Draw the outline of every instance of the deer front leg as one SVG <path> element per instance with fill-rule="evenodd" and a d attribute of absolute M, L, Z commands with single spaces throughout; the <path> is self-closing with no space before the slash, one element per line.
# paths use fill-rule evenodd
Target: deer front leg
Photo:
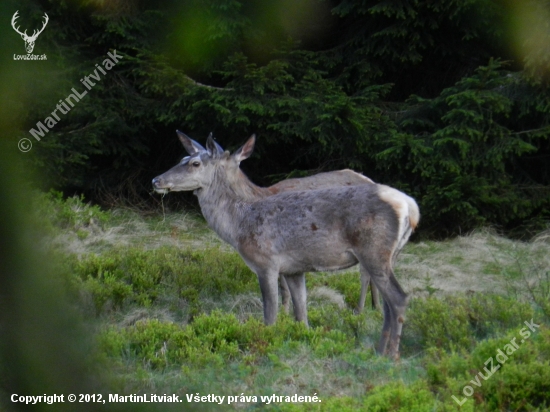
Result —
<path fill-rule="evenodd" d="M 298 273 L 300 274 L 289 275 L 285 276 L 290 292 L 292 299 L 294 309 L 295 319 L 298 321 L 304 322 L 306 326 L 308 326 L 307 313 L 307 296 L 305 278 L 305 273 Z"/>
<path fill-rule="evenodd" d="M 267 326 L 275 323 L 277 317 L 278 305 L 278 280 L 279 274 L 276 272 L 268 270 L 258 271 L 257 275 L 259 282 L 262 296 L 264 313 L 264 322 Z"/>

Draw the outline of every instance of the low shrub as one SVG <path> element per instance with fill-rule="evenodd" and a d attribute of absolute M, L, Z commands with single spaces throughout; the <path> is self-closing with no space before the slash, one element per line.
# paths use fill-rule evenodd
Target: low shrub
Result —
<path fill-rule="evenodd" d="M 103 210 L 98 206 L 85 202 L 84 195 L 68 197 L 65 200 L 62 193 L 53 190 L 47 193 L 38 192 L 36 196 L 33 207 L 34 214 L 39 221 L 41 227 L 52 233 L 67 229 L 75 232 L 80 237 L 87 237 L 87 229 L 102 226 L 111 220 L 111 213 Z"/>
<path fill-rule="evenodd" d="M 277 410 L 288 412 L 299 412 L 316 411 L 320 410 L 334 412 L 352 412 L 360 410 L 380 412 L 384 411 L 423 412 L 433 411 L 436 403 L 436 400 L 424 381 L 420 381 L 408 386 L 401 381 L 397 381 L 382 385 L 377 387 L 368 392 L 366 396 L 362 399 L 343 397 L 337 397 L 321 398 L 322 403 L 296 404 L 281 404 Z"/>
<path fill-rule="evenodd" d="M 462 294 L 454 296 L 449 296 L 442 300 L 432 296 L 424 299 L 419 298 L 413 300 L 407 313 L 407 320 L 404 330 L 406 342 L 419 345 L 424 348 L 429 347 L 436 347 L 448 350 L 471 350 L 479 339 L 504 333 L 510 328 L 517 326 L 534 316 L 534 310 L 528 303 L 497 295 L 487 294 L 474 294 L 469 296 Z"/>
<path fill-rule="evenodd" d="M 109 302 L 111 308 L 116 309 L 120 309 L 125 302 L 133 296 L 133 289 L 131 285 L 126 283 L 119 278 L 116 273 L 106 270 L 104 271 L 99 271 L 96 277 L 88 277 L 83 284 L 83 289 L 91 294 L 95 309 L 97 314 L 101 313 Z"/>
<path fill-rule="evenodd" d="M 410 385 L 406 385 L 399 381 L 390 383 L 376 388 L 368 394 L 362 406 L 364 410 L 373 411 L 411 411 L 409 412 L 432 411 L 434 408 L 435 400 L 424 381 L 420 380 Z"/>
<path fill-rule="evenodd" d="M 429 386 L 442 401 L 448 404 L 456 403 L 453 396 L 460 402 L 464 401 L 463 408 L 475 407 L 475 410 L 487 411 L 500 410 L 546 410 L 550 405 L 548 394 L 550 390 L 550 330 L 542 324 L 526 338 L 527 325 L 522 322 L 504 336 L 485 340 L 481 342 L 470 352 L 465 351 L 448 353 L 439 348 L 430 349 L 425 359 Z"/>
<path fill-rule="evenodd" d="M 473 339 L 469 322 L 467 306 L 467 298 L 462 296 L 448 299 L 444 301 L 433 297 L 429 297 L 425 299 L 414 299 L 411 303 L 409 310 L 407 312 L 407 321 L 404 328 L 404 336 L 412 334 L 418 337 L 422 348 L 433 346 L 446 349 L 457 348 L 469 348 L 473 346 L 475 342 Z"/>
<path fill-rule="evenodd" d="M 155 319 L 138 321 L 134 325 L 123 328 L 110 327 L 100 334 L 100 345 L 109 356 L 136 358 L 155 369 L 185 364 L 192 365 L 206 364 L 214 361 L 220 365 L 238 358 L 246 358 L 249 363 L 271 358 L 265 356 L 268 352 L 272 353 L 292 341 L 307 344 L 318 357 L 332 356 L 353 349 L 354 345 L 345 334 L 337 330 L 328 330 L 321 328 L 307 328 L 301 323 L 296 322 L 288 317 L 282 317 L 274 326 L 265 326 L 261 320 L 252 317 L 241 324 L 234 314 L 227 314 L 220 311 L 215 311 L 210 314 L 202 314 L 194 318 L 190 324 L 182 325 L 171 322 L 165 322 Z"/>
<path fill-rule="evenodd" d="M 168 300 L 183 299 L 189 307 L 189 316 L 195 316 L 201 312 L 201 296 L 218 298 L 226 294 L 236 294 L 245 291 L 257 291 L 257 282 L 255 277 L 238 256 L 222 252 L 217 248 L 204 249 L 200 251 L 180 250 L 174 247 L 166 246 L 152 250 L 115 248 L 101 255 L 89 254 L 80 259 L 70 258 L 69 269 L 83 284 L 83 288 L 91 293 L 99 314 L 103 310 L 107 310 L 106 302 L 112 302 L 119 308 L 129 304 L 135 304 L 148 307 L 162 297 Z"/>

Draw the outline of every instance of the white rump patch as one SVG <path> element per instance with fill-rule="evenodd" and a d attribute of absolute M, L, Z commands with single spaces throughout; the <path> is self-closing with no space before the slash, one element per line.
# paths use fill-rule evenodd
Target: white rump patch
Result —
<path fill-rule="evenodd" d="M 398 219 L 399 225 L 397 238 L 392 251 L 392 259 L 393 261 L 398 253 L 404 246 L 418 222 L 419 216 L 419 212 L 416 203 L 413 199 L 396 189 L 383 185 L 379 185 L 378 194 L 380 199 L 387 203 L 392 207 L 396 214 Z"/>

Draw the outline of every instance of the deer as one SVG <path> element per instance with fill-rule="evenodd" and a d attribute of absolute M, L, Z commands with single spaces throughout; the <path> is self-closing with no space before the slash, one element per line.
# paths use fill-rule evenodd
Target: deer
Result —
<path fill-rule="evenodd" d="M 248 179 L 240 168 L 240 163 L 252 155 L 256 139 L 254 134 L 233 154 L 223 150 L 210 134 L 205 148 L 181 132 L 177 134 L 189 155 L 178 164 L 152 180 L 154 191 L 164 194 L 173 191 L 192 191 L 197 196 L 202 213 L 209 227 L 238 252 L 245 263 L 257 276 L 262 297 L 264 324 L 271 325 L 276 321 L 278 309 L 278 280 L 280 275 L 285 277 L 293 303 L 295 319 L 308 325 L 305 273 L 346 269 L 359 263 L 383 297 L 384 320 L 377 352 L 398 360 L 401 335 L 408 298 L 395 277 L 393 266 L 398 253 L 418 223 L 420 216 L 415 200 L 396 189 L 380 184 L 365 184 L 309 190 L 285 191 L 271 195 Z"/>
<path fill-rule="evenodd" d="M 11 24 L 14 30 L 19 34 L 20 34 L 25 43 L 25 47 L 28 54 L 32 53 L 34 48 L 36 39 L 42 32 L 45 28 L 49 20 L 48 14 L 44 13 L 44 21 L 41 29 L 37 30 L 34 30 L 31 36 L 27 35 L 27 29 L 25 32 L 21 32 L 17 26 L 16 28 L 16 21 L 18 17 L 18 11 L 16 11 L 12 17 Z"/>
<path fill-rule="evenodd" d="M 264 195 L 268 196 L 285 191 L 310 190 L 330 187 L 335 186 L 348 186 L 360 184 L 374 184 L 375 182 L 362 174 L 348 169 L 320 173 L 310 176 L 298 178 L 292 178 L 281 181 L 269 187 L 264 189 Z M 359 302 L 356 309 L 356 313 L 360 313 L 364 310 L 367 292 L 370 286 L 371 292 L 371 308 L 377 310 L 381 311 L 379 293 L 370 280 L 368 273 L 360 267 L 361 279 L 361 290 Z M 290 307 L 290 292 L 284 276 L 280 277 L 280 288 L 282 299 L 282 308 L 288 314 Z M 410 206 L 411 210 L 418 210 L 416 205 L 413 201 Z M 408 233 L 402 243 L 402 248 L 406 243 L 410 233 Z M 199 143 L 195 142 L 201 151 L 207 151 Z M 223 148 L 218 144 L 218 150 L 223 153 Z M 179 137 L 181 132 L 177 131 Z"/>

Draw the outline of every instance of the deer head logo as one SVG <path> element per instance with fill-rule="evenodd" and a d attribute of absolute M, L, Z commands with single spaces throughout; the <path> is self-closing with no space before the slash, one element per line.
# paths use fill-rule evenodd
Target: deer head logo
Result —
<path fill-rule="evenodd" d="M 14 30 L 19 34 L 20 34 L 25 43 L 25 47 L 28 54 L 32 53 L 35 45 L 35 42 L 39 34 L 43 31 L 47 24 L 49 20 L 48 14 L 44 13 L 44 20 L 42 28 L 39 30 L 34 30 L 33 34 L 30 36 L 27 35 L 26 30 L 22 33 L 16 25 L 16 20 L 19 16 L 18 15 L 18 10 L 13 15 L 11 23 Z"/>

